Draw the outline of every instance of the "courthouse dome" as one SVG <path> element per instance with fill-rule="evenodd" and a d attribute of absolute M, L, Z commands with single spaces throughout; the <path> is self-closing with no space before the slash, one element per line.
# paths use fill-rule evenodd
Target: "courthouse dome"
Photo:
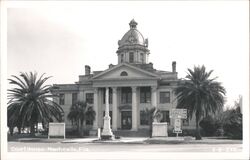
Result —
<path fill-rule="evenodd" d="M 131 20 L 129 24 L 130 26 L 130 30 L 126 33 L 125 34 L 122 38 L 122 39 L 118 41 L 119 48 L 120 47 L 127 45 L 136 45 L 136 44 L 144 46 L 148 44 L 147 43 L 144 38 L 142 34 L 137 30 L 137 24 L 138 24 L 134 19 L 132 20 Z"/>

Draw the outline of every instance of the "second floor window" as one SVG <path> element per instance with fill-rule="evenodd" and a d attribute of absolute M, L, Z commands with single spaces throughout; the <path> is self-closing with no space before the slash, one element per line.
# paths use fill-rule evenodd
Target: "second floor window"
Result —
<path fill-rule="evenodd" d="M 72 93 L 72 104 L 75 104 L 77 101 L 77 93 Z"/>
<path fill-rule="evenodd" d="M 143 87 L 141 88 L 140 89 L 140 103 L 150 103 L 151 101 L 151 92 L 150 87 Z"/>
<path fill-rule="evenodd" d="M 94 100 L 93 96 L 93 93 L 86 93 L 86 102 L 90 104 L 93 104 L 93 98 Z"/>
<path fill-rule="evenodd" d="M 132 93 L 130 88 L 122 88 L 121 95 L 121 103 L 124 104 L 128 104 L 132 103 Z"/>
<path fill-rule="evenodd" d="M 59 105 L 64 105 L 65 103 L 65 94 L 59 94 Z"/>
<path fill-rule="evenodd" d="M 106 102 L 106 90 L 104 88 L 103 95 L 103 104 L 107 103 Z M 112 90 L 109 90 L 109 104 L 112 104 Z"/>
<path fill-rule="evenodd" d="M 167 92 L 160 92 L 160 103 L 170 103 L 170 92 L 169 91 Z"/>

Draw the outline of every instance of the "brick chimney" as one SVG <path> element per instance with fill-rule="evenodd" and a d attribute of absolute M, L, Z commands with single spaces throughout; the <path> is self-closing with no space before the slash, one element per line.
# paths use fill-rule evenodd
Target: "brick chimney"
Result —
<path fill-rule="evenodd" d="M 172 64 L 172 72 L 174 72 L 175 74 L 176 70 L 176 61 L 173 61 Z"/>
<path fill-rule="evenodd" d="M 90 75 L 91 69 L 89 65 L 85 65 L 85 75 Z"/>

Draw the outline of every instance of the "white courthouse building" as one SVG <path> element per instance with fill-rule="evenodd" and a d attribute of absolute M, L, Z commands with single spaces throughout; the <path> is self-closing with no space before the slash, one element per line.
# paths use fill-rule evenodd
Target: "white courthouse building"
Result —
<path fill-rule="evenodd" d="M 72 104 L 77 101 L 84 101 L 94 108 L 96 114 L 96 118 L 94 122 L 86 122 L 87 125 L 94 130 L 103 127 L 103 120 L 105 109 L 105 95 L 109 93 L 109 114 L 111 118 L 111 126 L 113 131 L 122 130 L 137 131 L 141 129 L 149 128 L 148 121 L 146 117 L 145 110 L 155 107 L 159 108 L 163 114 L 162 122 L 168 122 L 169 127 L 173 127 L 173 121 L 169 117 L 170 110 L 176 107 L 177 101 L 173 91 L 180 81 L 177 76 L 176 65 L 175 61 L 172 62 L 172 71 L 164 71 L 155 69 L 149 61 L 150 50 L 148 48 L 148 39 L 145 39 L 141 33 L 137 30 L 137 23 L 133 19 L 129 24 L 130 28 L 118 42 L 117 56 L 118 64 L 114 65 L 110 64 L 107 68 L 102 71 L 91 71 L 91 67 L 89 65 L 85 65 L 85 75 L 80 75 L 78 81 L 73 84 L 54 84 L 58 88 L 55 92 L 59 92 L 60 98 L 56 100 L 64 110 L 65 114 L 66 129 L 71 129 L 73 124 L 66 118 Z M 183 120 L 183 128 L 195 128 L 195 123 L 193 119 L 191 121 L 187 120 Z"/>

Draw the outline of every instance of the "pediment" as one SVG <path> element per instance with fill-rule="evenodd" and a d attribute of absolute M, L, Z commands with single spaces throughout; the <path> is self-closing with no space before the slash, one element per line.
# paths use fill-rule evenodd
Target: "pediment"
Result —
<path fill-rule="evenodd" d="M 124 63 L 125 64 L 121 64 L 109 69 L 108 69 L 97 75 L 92 78 L 94 80 L 116 79 L 158 79 L 159 77 L 159 76 L 155 74 L 141 69 L 137 67 L 135 67 L 131 65 Z"/>

